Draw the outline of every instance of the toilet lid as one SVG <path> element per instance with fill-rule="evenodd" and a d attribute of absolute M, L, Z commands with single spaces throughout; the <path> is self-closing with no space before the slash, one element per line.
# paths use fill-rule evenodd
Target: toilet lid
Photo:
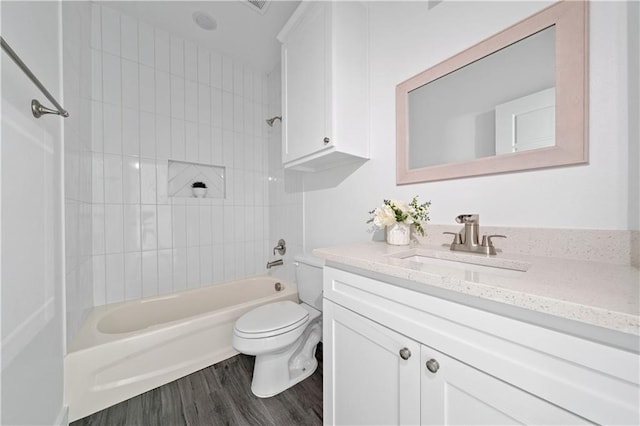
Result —
<path fill-rule="evenodd" d="M 280 301 L 258 307 L 240 317 L 235 324 L 235 329 L 243 334 L 281 334 L 296 328 L 308 322 L 309 312 L 301 306 L 291 301 Z"/>

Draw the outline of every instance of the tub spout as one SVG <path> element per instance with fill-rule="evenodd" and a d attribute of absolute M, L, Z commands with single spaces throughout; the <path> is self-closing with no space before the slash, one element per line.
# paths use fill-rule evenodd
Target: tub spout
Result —
<path fill-rule="evenodd" d="M 279 259 L 271 262 L 267 262 L 266 268 L 269 269 L 275 266 L 283 265 L 283 259 Z"/>

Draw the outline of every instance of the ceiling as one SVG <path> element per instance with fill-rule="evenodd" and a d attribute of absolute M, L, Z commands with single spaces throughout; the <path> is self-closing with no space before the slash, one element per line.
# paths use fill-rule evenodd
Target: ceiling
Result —
<path fill-rule="evenodd" d="M 280 62 L 280 44 L 275 37 L 301 1 L 277 0 L 268 0 L 261 12 L 246 0 L 215 0 L 213 1 L 103 1 L 99 3 L 107 7 L 115 9 L 153 26 L 167 31 L 176 36 L 193 41 L 198 45 L 234 58 L 256 70 L 268 73 Z M 195 24 L 192 16 L 197 10 L 207 13 L 217 21 L 217 29 L 210 31 L 204 30 Z"/>

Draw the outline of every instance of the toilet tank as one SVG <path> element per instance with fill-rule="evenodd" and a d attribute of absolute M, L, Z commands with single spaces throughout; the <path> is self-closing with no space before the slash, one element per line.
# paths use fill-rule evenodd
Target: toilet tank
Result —
<path fill-rule="evenodd" d="M 323 272 L 324 260 L 318 258 L 310 255 L 298 255 L 294 257 L 296 266 L 295 275 L 300 301 L 309 305 L 321 311 L 322 307 Z"/>

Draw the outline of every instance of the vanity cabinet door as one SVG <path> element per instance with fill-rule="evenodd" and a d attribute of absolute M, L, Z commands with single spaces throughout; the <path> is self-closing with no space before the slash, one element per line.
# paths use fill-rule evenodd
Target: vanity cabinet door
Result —
<path fill-rule="evenodd" d="M 324 366 L 324 423 L 337 425 L 416 424 L 420 423 L 420 345 L 414 341 L 383 326 L 325 299 L 324 304 L 324 336 L 323 341 L 325 357 Z"/>
<path fill-rule="evenodd" d="M 547 425 L 592 424 L 584 419 L 553 404 L 469 365 L 427 346 L 421 347 L 421 423 L 425 425 L 465 425 L 476 424 L 493 425 L 516 424 L 543 424 Z"/>

